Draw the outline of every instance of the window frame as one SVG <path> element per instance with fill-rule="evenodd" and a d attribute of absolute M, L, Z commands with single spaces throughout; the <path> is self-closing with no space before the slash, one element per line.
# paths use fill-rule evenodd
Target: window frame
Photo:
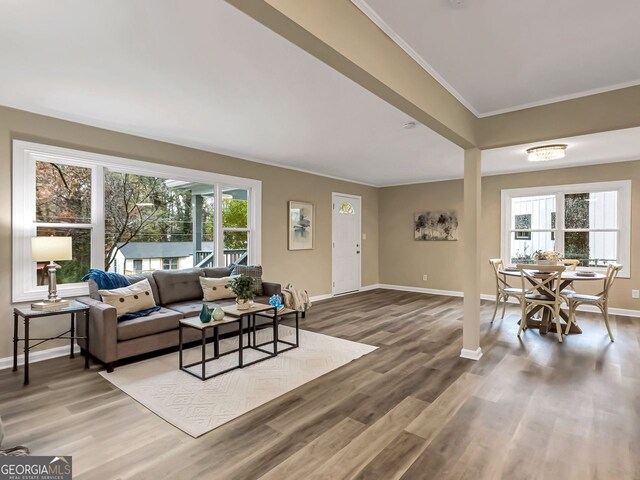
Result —
<path fill-rule="evenodd" d="M 512 234 L 518 230 L 511 228 L 511 217 L 512 199 L 520 197 L 539 196 L 555 196 L 556 206 L 556 224 L 554 229 L 534 230 L 555 233 L 556 251 L 564 252 L 564 231 L 572 231 L 577 229 L 565 229 L 564 202 L 564 196 L 568 194 L 608 192 L 617 191 L 617 229 L 588 229 L 589 232 L 608 231 L 618 231 L 618 261 L 624 266 L 619 276 L 623 278 L 630 278 L 631 242 L 631 202 L 632 180 L 621 180 L 592 183 L 588 183 L 507 189 L 501 190 L 501 244 L 500 249 L 502 258 L 506 260 L 510 258 Z M 604 267 L 578 267 L 583 269 L 604 270 Z"/>
<path fill-rule="evenodd" d="M 169 271 L 170 270 L 178 270 L 179 268 L 179 257 L 163 257 L 162 260 L 163 266 L 163 270 Z M 168 264 L 170 268 L 166 268 L 165 265 Z M 173 268 L 173 265 L 175 265 L 175 268 Z"/>
<path fill-rule="evenodd" d="M 91 268 L 104 268 L 105 223 L 104 212 L 104 173 L 106 169 L 123 173 L 148 176 L 189 182 L 210 184 L 214 188 L 216 205 L 216 235 L 219 250 L 223 241 L 221 225 L 222 221 L 221 201 L 222 187 L 234 187 L 248 190 L 248 224 L 249 236 L 248 263 L 261 264 L 261 218 L 262 182 L 258 180 L 114 156 L 18 140 L 13 140 L 12 211 L 12 302 L 16 303 L 43 299 L 46 295 L 48 286 L 37 286 L 36 273 L 31 260 L 31 237 L 35 235 L 37 226 L 52 226 L 66 228 L 91 228 Z M 35 221 L 36 184 L 35 171 L 36 161 L 85 167 L 92 169 L 91 224 L 44 224 Z M 75 297 L 88 294 L 88 284 L 83 283 L 59 284 L 57 289 L 60 296 Z M 215 255 L 216 266 L 225 260 L 222 255 Z"/>

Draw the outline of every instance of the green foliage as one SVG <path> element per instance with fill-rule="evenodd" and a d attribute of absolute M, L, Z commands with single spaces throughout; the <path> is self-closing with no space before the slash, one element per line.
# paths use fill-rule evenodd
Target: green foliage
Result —
<path fill-rule="evenodd" d="M 238 299 L 249 300 L 253 299 L 254 295 L 253 286 L 254 282 L 253 278 L 246 275 L 240 275 L 232 280 L 229 284 L 229 286 Z"/>
<path fill-rule="evenodd" d="M 246 228 L 248 224 L 248 220 L 247 201 L 234 199 L 224 199 L 222 214 L 223 226 L 229 228 Z M 226 232 L 224 239 L 224 245 L 225 249 L 246 249 L 248 244 L 247 232 Z"/>
<path fill-rule="evenodd" d="M 191 241 L 193 237 L 193 211 L 191 190 L 169 187 L 165 179 L 147 176 L 107 171 L 104 177 L 105 205 L 105 268 L 109 269 L 113 263 L 119 247 L 130 242 L 166 242 Z M 38 162 L 36 174 L 36 218 L 41 222 L 91 223 L 91 170 L 83 167 L 74 167 L 43 162 Z M 74 261 L 63 263 L 58 277 L 61 283 L 78 282 L 86 272 L 90 264 L 91 242 L 85 235 L 89 230 L 74 229 L 49 229 L 45 232 L 39 230 L 39 235 L 67 235 L 73 237 Z M 227 198 L 222 200 L 222 217 L 224 228 L 246 228 L 248 224 L 247 200 Z M 215 203 L 212 195 L 203 196 L 202 209 L 203 241 L 215 241 Z M 247 232 L 227 232 L 224 237 L 225 249 L 246 249 L 248 242 Z"/>

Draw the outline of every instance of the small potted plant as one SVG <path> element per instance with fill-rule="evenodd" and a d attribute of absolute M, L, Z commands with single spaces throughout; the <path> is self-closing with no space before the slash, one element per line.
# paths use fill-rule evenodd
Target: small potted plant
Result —
<path fill-rule="evenodd" d="M 237 309 L 241 310 L 245 310 L 249 309 L 254 297 L 253 285 L 254 281 L 253 278 L 246 275 L 240 275 L 229 282 L 229 286 L 236 296 Z"/>
<path fill-rule="evenodd" d="M 536 260 L 537 264 L 542 265 L 555 265 L 559 264 L 562 257 L 560 253 L 553 251 L 547 251 L 537 250 L 533 255 L 533 259 Z"/>

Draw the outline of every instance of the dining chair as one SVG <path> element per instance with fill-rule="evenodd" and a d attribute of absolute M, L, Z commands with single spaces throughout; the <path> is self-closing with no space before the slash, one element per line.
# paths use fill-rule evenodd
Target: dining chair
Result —
<path fill-rule="evenodd" d="M 566 267 L 567 270 L 574 271 L 576 270 L 580 263 L 580 260 L 574 259 L 564 259 L 560 262 Z"/>
<path fill-rule="evenodd" d="M 611 342 L 615 342 L 612 334 L 609 322 L 608 303 L 609 293 L 611 288 L 623 266 L 619 264 L 608 264 L 606 275 L 604 282 L 604 287 L 602 291 L 596 295 L 579 294 L 575 293 L 567 296 L 567 300 L 569 305 L 569 319 L 566 330 L 567 333 L 572 323 L 577 324 L 576 319 L 576 310 L 580 305 L 585 304 L 596 306 L 602 313 Z"/>
<path fill-rule="evenodd" d="M 502 318 L 504 318 L 507 302 L 510 297 L 516 297 L 520 303 L 522 294 L 522 289 L 511 287 L 506 280 L 506 276 L 500 272 L 504 267 L 504 263 L 502 259 L 490 259 L 489 262 L 493 269 L 496 283 L 496 296 L 494 313 L 492 318 L 491 323 L 494 321 L 498 310 L 500 301 L 503 301 Z"/>
<path fill-rule="evenodd" d="M 562 335 L 563 333 L 562 326 L 560 322 L 560 308 L 562 301 L 561 290 L 561 277 L 566 268 L 564 265 L 542 265 L 520 264 L 517 267 L 521 275 L 522 291 L 523 293 L 521 301 L 522 315 L 519 326 L 518 337 L 526 327 L 527 317 L 530 311 L 534 308 L 539 307 L 543 310 L 548 310 L 555 320 L 558 339 L 559 343 L 563 341 Z"/>
<path fill-rule="evenodd" d="M 576 271 L 580 263 L 580 260 L 574 259 L 564 259 L 560 261 L 566 268 L 566 270 L 571 271 Z M 573 282 L 570 282 L 562 291 L 562 295 L 566 297 L 571 294 L 576 294 L 575 288 Z M 568 302 L 565 298 L 565 302 L 568 303 Z"/>

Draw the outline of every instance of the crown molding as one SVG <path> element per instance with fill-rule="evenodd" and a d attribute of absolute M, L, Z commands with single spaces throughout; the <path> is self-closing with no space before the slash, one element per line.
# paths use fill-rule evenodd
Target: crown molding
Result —
<path fill-rule="evenodd" d="M 599 94 L 621 89 L 640 85 L 640 79 L 608 86 L 542 100 L 513 106 L 481 113 L 468 101 L 450 84 L 419 54 L 391 27 L 387 24 L 365 0 L 350 0 L 358 8 L 375 24 L 401 48 L 444 88 L 471 112 L 478 118 L 484 118 L 493 116 L 560 102 Z"/>
<path fill-rule="evenodd" d="M 572 94 L 565 95 L 543 100 L 492 111 L 476 115 L 480 118 L 483 118 L 512 112 L 532 108 L 551 104 L 599 94 L 640 85 L 640 79 L 632 81 L 625 82 L 610 86 L 593 89 Z"/>
<path fill-rule="evenodd" d="M 401 48 L 417 63 L 443 87 L 471 112 L 477 117 L 480 117 L 480 113 L 450 84 L 419 54 L 398 34 L 379 16 L 371 6 L 367 4 L 365 0 L 351 0 L 352 3 L 359 9 L 375 24 Z"/>

